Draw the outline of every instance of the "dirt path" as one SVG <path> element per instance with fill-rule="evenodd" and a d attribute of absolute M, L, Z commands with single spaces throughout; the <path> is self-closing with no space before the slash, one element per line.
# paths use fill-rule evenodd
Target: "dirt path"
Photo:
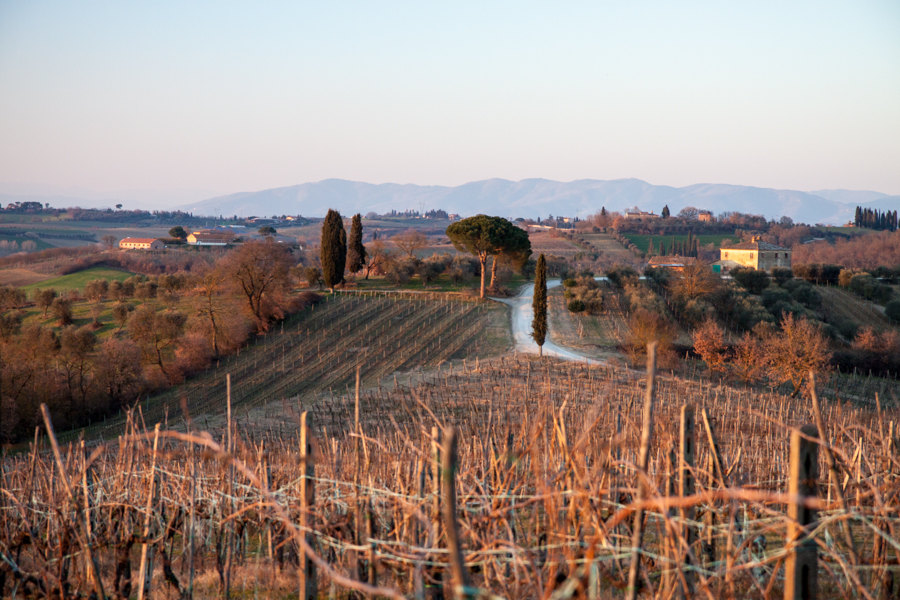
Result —
<path fill-rule="evenodd" d="M 515 346 L 517 351 L 527 353 L 538 354 L 540 350 L 538 346 L 531 337 L 533 313 L 532 307 L 533 295 L 533 285 L 524 285 L 516 297 L 505 299 L 494 298 L 494 300 L 511 306 L 512 329 Z M 543 354 L 569 360 L 582 361 L 592 364 L 604 364 L 604 361 L 600 361 L 590 358 L 571 349 L 560 346 L 551 341 L 551 337 L 549 334 L 543 346 Z M 548 289 L 561 285 L 560 279 L 548 279 L 547 284 Z M 606 278 L 596 278 L 601 280 Z"/>

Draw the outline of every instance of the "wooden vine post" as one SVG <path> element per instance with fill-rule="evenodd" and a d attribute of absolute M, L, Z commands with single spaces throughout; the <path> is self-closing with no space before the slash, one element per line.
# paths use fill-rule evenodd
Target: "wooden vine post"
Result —
<path fill-rule="evenodd" d="M 818 465 L 818 444 L 814 440 L 819 437 L 816 425 L 807 424 L 798 431 L 794 430 L 791 436 L 789 478 L 789 495 L 796 497 L 796 501 L 788 504 L 787 543 L 790 549 L 785 562 L 785 581 L 784 596 L 785 600 L 814 600 L 817 596 L 817 544 L 808 533 L 815 527 L 816 517 L 816 509 L 804 505 L 804 501 L 816 497 L 817 493 Z"/>
<path fill-rule="evenodd" d="M 692 496 L 694 492 L 694 477 L 693 473 L 695 449 L 695 432 L 694 407 L 686 404 L 681 410 L 679 429 L 679 455 L 678 496 L 682 498 Z M 681 573 L 678 583 L 678 597 L 684 599 L 693 597 L 694 591 L 694 575 L 691 552 L 696 536 L 695 526 L 689 524 L 695 520 L 695 506 L 681 506 L 679 513 L 681 524 L 681 537 L 683 545 L 679 550 L 680 559 L 678 563 Z M 681 567 L 688 566 L 687 570 Z"/>
<path fill-rule="evenodd" d="M 144 596 L 149 596 L 150 586 L 153 570 L 152 548 L 149 542 L 151 532 L 153 503 L 155 494 L 154 490 L 156 462 L 159 438 L 160 424 L 155 424 L 153 451 L 149 477 L 147 503 L 142 534 L 143 541 L 141 555 L 138 582 L 138 600 L 143 600 Z"/>
<path fill-rule="evenodd" d="M 441 521 L 441 431 L 437 426 L 433 426 L 431 432 L 431 446 L 433 458 L 432 465 L 433 472 L 432 483 L 432 523 L 433 537 L 432 548 L 439 548 L 442 530 Z M 440 567 L 434 567 L 431 571 L 432 582 L 428 584 L 429 596 L 432 600 L 443 600 L 442 581 L 443 575 Z M 440 558 L 435 554 L 435 560 Z"/>
<path fill-rule="evenodd" d="M 657 342 L 648 343 L 647 372 L 647 379 L 645 399 L 643 411 L 641 442 L 637 473 L 638 481 L 637 501 L 639 505 L 648 496 L 647 471 L 649 460 L 652 426 Z M 636 511 L 632 536 L 632 553 L 626 597 L 630 600 L 635 600 L 637 596 L 643 531 L 644 510 L 639 506 Z"/>
<path fill-rule="evenodd" d="M 301 451 L 300 464 L 302 475 L 300 482 L 300 493 L 301 507 L 299 521 L 299 528 L 302 532 L 309 547 L 313 547 L 315 542 L 312 527 L 311 511 L 315 501 L 315 472 L 308 411 L 304 411 L 301 416 Z M 307 551 L 301 551 L 300 556 L 299 574 L 300 578 L 300 600 L 313 600 L 317 598 L 318 590 L 315 564 L 307 555 Z"/>
<path fill-rule="evenodd" d="M 455 429 L 451 428 L 446 433 L 443 446 L 442 478 L 443 490 L 443 506 L 444 526 L 451 569 L 451 577 L 455 597 L 459 600 L 472 597 L 470 580 L 465 566 L 459 541 L 458 525 L 456 521 L 457 507 L 457 501 L 455 483 L 455 477 L 457 466 L 457 435 Z"/>

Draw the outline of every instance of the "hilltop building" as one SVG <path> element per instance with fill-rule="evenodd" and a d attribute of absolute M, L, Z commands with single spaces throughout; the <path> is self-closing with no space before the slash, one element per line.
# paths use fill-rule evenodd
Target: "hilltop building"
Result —
<path fill-rule="evenodd" d="M 791 250 L 762 241 L 758 236 L 754 236 L 751 241 L 729 246 L 723 246 L 720 250 L 720 260 L 713 264 L 714 270 L 720 272 L 726 272 L 738 267 L 745 267 L 760 270 L 769 270 L 776 267 L 791 267 Z"/>
<path fill-rule="evenodd" d="M 698 214 L 698 220 L 701 222 L 714 222 L 715 218 L 712 212 L 705 210 L 701 210 Z"/>
<path fill-rule="evenodd" d="M 164 249 L 165 245 L 161 240 L 153 238 L 136 238 L 126 237 L 119 241 L 119 249 L 161 250 Z"/>
<path fill-rule="evenodd" d="M 198 231 L 190 234 L 187 238 L 187 243 L 192 245 L 201 246 L 224 246 L 232 242 L 235 236 L 232 232 L 210 231 Z"/>
<path fill-rule="evenodd" d="M 625 219 L 644 219 L 649 218 L 651 219 L 660 218 L 660 215 L 658 215 L 653 212 L 648 212 L 638 210 L 634 211 L 625 211 Z"/>

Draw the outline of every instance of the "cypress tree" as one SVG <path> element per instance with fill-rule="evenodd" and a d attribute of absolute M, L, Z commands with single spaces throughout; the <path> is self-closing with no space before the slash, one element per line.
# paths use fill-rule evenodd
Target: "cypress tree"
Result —
<path fill-rule="evenodd" d="M 532 327 L 533 331 L 532 336 L 534 340 L 538 345 L 540 349 L 540 354 L 542 357 L 542 348 L 545 341 L 547 330 L 547 295 L 546 272 L 546 263 L 544 255 L 542 253 L 538 259 L 536 267 L 533 300 L 533 318 Z"/>
<path fill-rule="evenodd" d="M 326 286 L 333 292 L 335 286 L 343 281 L 347 255 L 346 234 L 340 213 L 330 208 L 322 225 L 321 248 L 321 258 L 323 277 Z"/>
<path fill-rule="evenodd" d="M 648 256 L 652 256 L 655 254 L 655 250 L 652 236 L 649 240 L 647 252 Z"/>
<path fill-rule="evenodd" d="M 350 273 L 358 273 L 365 265 L 367 254 L 366 249 L 362 242 L 363 234 L 363 230 L 360 214 L 356 214 L 352 219 L 351 227 L 348 241 L 347 254 L 347 267 Z"/>
<path fill-rule="evenodd" d="M 661 213 L 661 217 L 664 218 L 669 218 L 670 216 L 670 211 L 667 205 L 665 205 L 662 210 Z"/>

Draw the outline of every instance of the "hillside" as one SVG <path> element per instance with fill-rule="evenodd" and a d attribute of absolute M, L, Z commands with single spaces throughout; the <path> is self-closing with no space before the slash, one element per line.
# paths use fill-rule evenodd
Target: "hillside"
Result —
<path fill-rule="evenodd" d="M 255 215 L 262 211 L 268 214 L 301 214 L 305 216 L 323 216 L 327 208 L 333 207 L 345 214 L 442 208 L 465 216 L 480 213 L 489 213 L 509 217 L 533 218 L 556 214 L 587 216 L 605 206 L 609 210 L 621 211 L 632 206 L 659 213 L 666 204 L 674 215 L 688 205 L 715 212 L 734 211 L 765 215 L 770 218 L 790 217 L 796 221 L 809 223 L 828 222 L 837 224 L 851 220 L 856 204 L 899 205 L 900 199 L 875 192 L 857 192 L 842 190 L 824 190 L 817 193 L 722 184 L 697 184 L 679 188 L 652 184 L 636 179 L 602 180 L 584 180 L 561 182 L 539 179 L 529 179 L 516 182 L 500 179 L 483 180 L 452 187 L 386 183 L 378 184 L 330 179 L 280 188 L 226 195 L 184 205 L 183 209 L 199 214 Z"/>

